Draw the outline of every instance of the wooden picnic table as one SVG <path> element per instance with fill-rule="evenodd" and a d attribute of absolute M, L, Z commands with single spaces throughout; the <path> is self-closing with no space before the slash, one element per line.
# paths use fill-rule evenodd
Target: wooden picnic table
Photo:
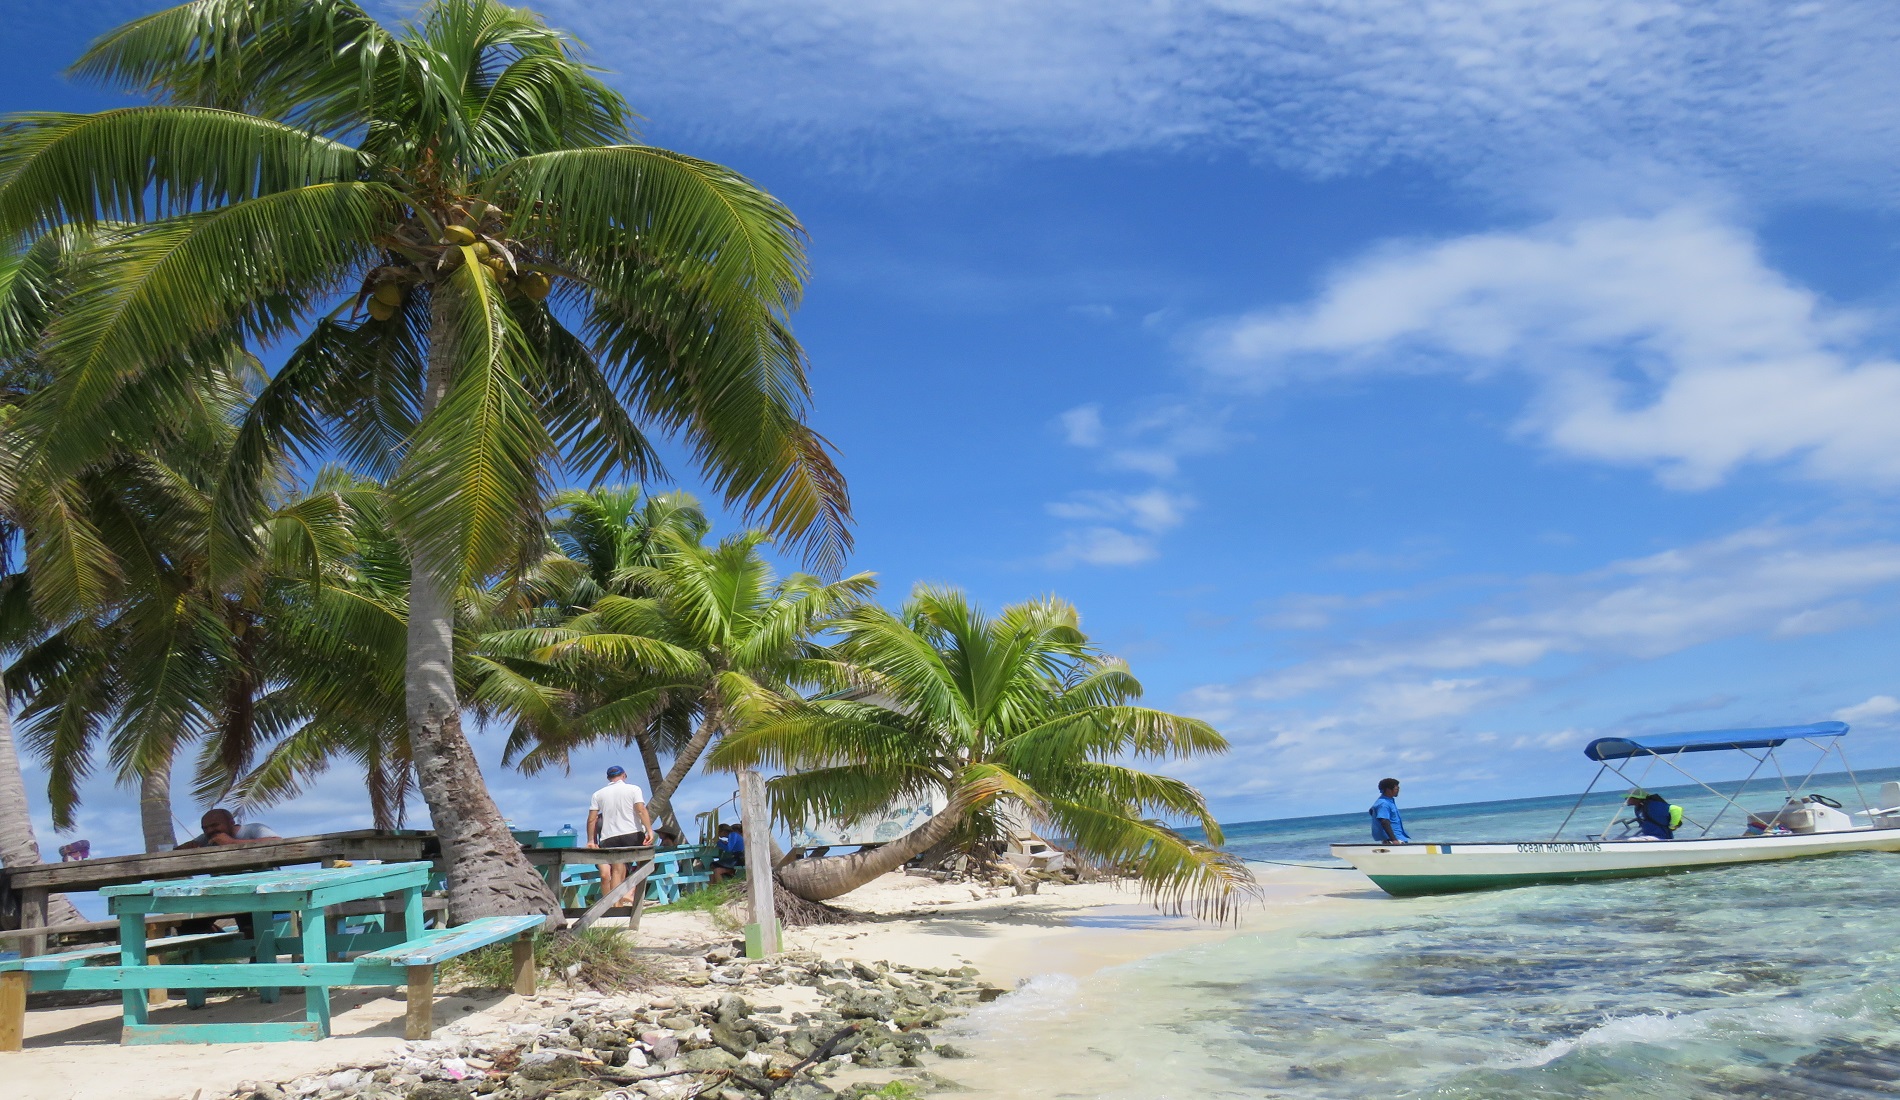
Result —
<path fill-rule="evenodd" d="M 431 1032 L 435 966 L 443 960 L 504 939 L 515 938 L 516 991 L 531 993 L 534 987 L 533 955 L 527 937 L 545 922 L 540 914 L 486 917 L 452 928 L 424 929 L 424 891 L 434 871 L 430 862 L 416 862 L 254 873 L 119 885 L 101 889 L 121 927 L 120 944 L 0 963 L 0 1049 L 19 1049 L 27 990 L 120 990 L 124 998 L 123 1043 L 238 1042 L 323 1039 L 331 1033 L 330 989 L 337 986 L 408 985 L 409 1001 L 405 1035 L 425 1039 Z M 265 1002 L 276 1001 L 280 986 L 303 987 L 306 1019 L 301 1023 L 153 1024 L 149 1018 L 148 989 L 183 988 L 192 1007 L 202 1006 L 206 989 L 257 989 Z M 146 920 L 150 914 L 191 915 L 234 911 L 248 915 L 253 930 L 247 940 L 235 932 L 200 933 L 147 943 Z M 326 910 L 359 908 L 366 900 L 398 899 L 403 928 L 334 938 Z M 297 938 L 280 943 L 274 925 L 279 911 L 297 917 Z M 161 951 L 187 949 L 193 958 L 185 963 L 160 962 Z M 111 955 L 118 956 L 118 965 L 89 965 Z"/>
<path fill-rule="evenodd" d="M 92 891 L 114 886 L 204 874 L 227 874 L 344 861 L 410 862 L 439 859 L 439 842 L 431 831 L 365 829 L 290 838 L 270 839 L 223 846 L 104 857 L 0 870 L 0 929 L 29 930 L 48 927 L 48 900 L 53 893 Z M 578 864 L 627 863 L 636 871 L 652 859 L 651 847 L 604 849 L 525 849 L 524 855 L 558 893 L 565 866 Z M 46 951 L 44 936 L 29 934 L 19 946 L 24 955 L 40 955 Z"/>

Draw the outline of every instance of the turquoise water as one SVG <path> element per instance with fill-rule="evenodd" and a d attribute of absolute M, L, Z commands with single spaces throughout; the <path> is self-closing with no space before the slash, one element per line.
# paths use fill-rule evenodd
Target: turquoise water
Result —
<path fill-rule="evenodd" d="M 1855 854 L 1644 879 L 1417 899 L 1384 899 L 1340 917 L 1280 932 L 1244 935 L 1102 972 L 1088 979 L 1040 978 L 970 1022 L 972 1051 L 1016 1070 L 1021 1095 L 1127 1098 L 1210 1097 L 1860 1097 L 1900 1095 L 1900 855 Z M 1414 838 L 1468 840 L 1547 835 L 1575 798 L 1526 800 L 1408 813 Z M 1230 833 L 1235 851 L 1266 858 L 1323 864 L 1330 839 L 1361 839 L 1363 816 L 1236 825 Z M 1827 777 L 1811 786 L 1857 808 L 1842 780 Z M 1894 772 L 1861 775 L 1870 799 Z M 1364 879 L 1341 872 L 1342 890 L 1364 891 Z M 1616 802 L 1611 794 L 1588 830 L 1596 831 Z M 1687 798 L 1692 816 L 1709 808 Z"/>

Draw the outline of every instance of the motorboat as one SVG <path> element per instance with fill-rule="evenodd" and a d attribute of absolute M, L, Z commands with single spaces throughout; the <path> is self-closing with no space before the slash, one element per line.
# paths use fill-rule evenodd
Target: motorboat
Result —
<path fill-rule="evenodd" d="M 1566 883 L 1672 873 L 1732 865 L 1864 851 L 1900 851 L 1900 781 L 1883 784 L 1877 807 L 1863 803 L 1862 811 L 1850 812 L 1830 796 L 1808 790 L 1823 762 L 1838 756 L 1859 798 L 1861 789 L 1839 744 L 1850 728 L 1839 721 L 1798 726 L 1689 732 L 1654 736 L 1598 738 L 1585 746 L 1584 755 L 1601 767 L 1551 838 L 1514 841 L 1333 844 L 1331 853 L 1355 866 L 1390 895 L 1405 896 L 1448 893 L 1544 883 Z M 1622 820 L 1623 803 L 1602 831 L 1566 840 L 1564 833 L 1604 775 L 1614 775 L 1637 793 L 1656 764 L 1664 764 L 1723 801 L 1721 809 L 1705 826 L 1686 820 L 1670 840 L 1635 835 L 1635 820 Z M 1680 763 L 1684 755 L 1716 751 L 1740 753 L 1756 761 L 1753 769 L 1734 794 L 1726 794 L 1690 774 Z M 1751 811 L 1739 804 L 1757 775 L 1770 765 L 1781 780 L 1780 805 Z M 1818 749 L 1816 763 L 1799 782 L 1791 782 L 1775 753 L 1791 741 Z M 1723 835 L 1717 828 L 1731 810 L 1739 812 L 1738 833 Z M 1645 763 L 1641 779 L 1626 773 Z"/>

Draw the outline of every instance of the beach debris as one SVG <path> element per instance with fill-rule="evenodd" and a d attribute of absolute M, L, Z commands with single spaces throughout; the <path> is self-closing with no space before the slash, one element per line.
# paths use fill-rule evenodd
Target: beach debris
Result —
<path fill-rule="evenodd" d="M 941 969 L 824 958 L 814 952 L 791 952 L 765 960 L 748 960 L 722 943 L 682 963 L 673 980 L 704 974 L 708 984 L 668 990 L 611 992 L 583 990 L 545 994 L 522 1004 L 530 1019 L 470 1019 L 442 1028 L 433 1040 L 400 1043 L 384 1058 L 280 1082 L 246 1082 L 225 1100 L 834 1100 L 858 1100 L 902 1079 L 910 1095 L 948 1086 L 926 1068 L 939 1057 L 960 1058 L 965 1052 L 932 1042 L 935 1026 L 983 1001 L 993 989 L 973 967 Z M 826 1082 L 844 1073 L 850 1081 Z"/>

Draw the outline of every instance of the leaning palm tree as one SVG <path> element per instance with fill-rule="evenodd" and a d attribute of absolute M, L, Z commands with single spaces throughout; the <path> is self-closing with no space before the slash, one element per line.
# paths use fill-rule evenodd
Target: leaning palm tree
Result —
<path fill-rule="evenodd" d="M 132 223 L 103 248 L 94 275 L 50 327 L 45 347 L 56 376 L 19 418 L 50 478 L 88 462 L 100 431 L 151 420 L 150 404 L 202 386 L 198 352 L 236 332 L 254 344 L 290 342 L 291 352 L 244 419 L 216 507 L 214 570 L 235 572 L 251 555 L 273 455 L 333 453 L 390 485 L 393 518 L 414 564 L 407 624 L 407 713 L 418 784 L 444 848 L 453 910 L 464 918 L 556 903 L 509 838 L 465 736 L 454 674 L 454 593 L 539 552 L 545 480 L 556 466 L 594 476 L 660 474 L 650 429 L 678 435 L 721 494 L 829 567 L 842 560 L 849 505 L 825 445 L 804 423 L 805 361 L 787 323 L 805 278 L 801 228 L 781 204 L 727 168 L 634 142 L 628 107 L 539 16 L 488 0 L 432 0 L 403 28 L 386 29 L 353 0 L 197 0 L 133 22 L 94 43 L 75 72 L 151 96 L 151 105 L 87 114 L 14 115 L 0 132 L 0 237 L 29 236 L 110 220 Z"/>
<path fill-rule="evenodd" d="M 815 635 L 874 590 L 875 580 L 866 572 L 827 583 L 805 573 L 779 578 L 761 552 L 766 535 L 750 531 L 706 548 L 678 531 L 661 535 L 664 551 L 653 564 L 625 567 L 613 577 L 614 587 L 651 593 L 644 596 L 602 595 L 590 608 L 557 626 L 497 632 L 484 639 L 484 648 L 516 675 L 487 689 L 486 698 L 520 716 L 509 750 L 527 772 L 564 764 L 572 750 L 587 744 L 637 742 L 643 732 L 676 724 L 682 734 L 669 767 L 652 782 L 649 804 L 654 818 L 675 820 L 671 799 L 711 745 L 758 711 L 821 683 L 832 663 Z"/>
<path fill-rule="evenodd" d="M 1081 858 L 1132 870 L 1149 896 L 1177 911 L 1191 904 L 1200 915 L 1225 920 L 1255 885 L 1243 862 L 1219 850 L 1222 832 L 1195 787 L 1121 763 L 1225 752 L 1226 740 L 1202 721 L 1133 705 L 1143 690 L 1123 663 L 1101 655 L 1082 633 L 1074 607 L 1052 598 L 1010 606 L 990 619 L 957 592 L 925 586 L 897 613 L 863 605 L 837 623 L 838 683 L 854 686 L 831 697 L 789 702 L 727 737 L 710 759 L 714 768 L 771 767 L 788 771 L 769 782 L 775 816 L 790 825 L 823 818 L 851 821 L 877 814 L 899 801 L 946 796 L 947 807 L 906 835 L 866 853 L 785 862 L 777 871 L 786 888 L 812 902 L 842 895 L 894 869 L 964 829 L 980 835 L 1001 832 L 994 816 L 1012 810 L 1046 823 Z M 1205 831 L 1206 843 L 1190 840 L 1162 819 L 1188 820 Z"/>

